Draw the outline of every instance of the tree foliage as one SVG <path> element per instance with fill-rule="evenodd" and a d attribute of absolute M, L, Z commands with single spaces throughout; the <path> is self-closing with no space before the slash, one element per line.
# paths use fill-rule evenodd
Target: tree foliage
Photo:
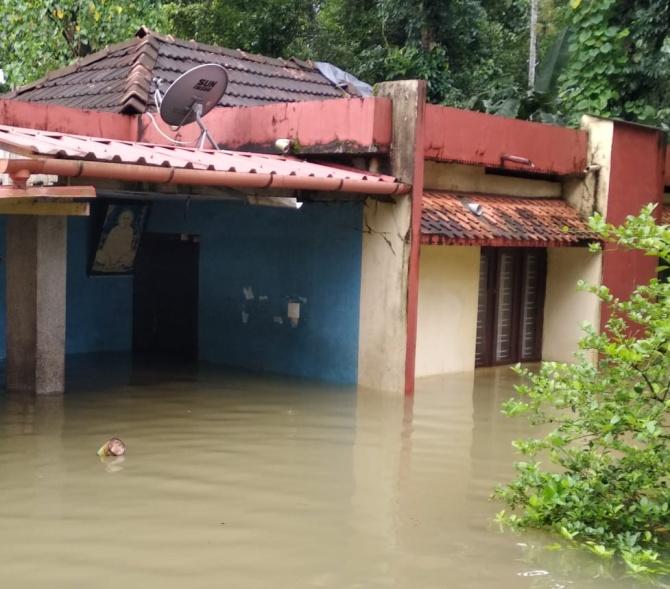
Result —
<path fill-rule="evenodd" d="M 244 0 L 213 0 L 202 2 L 172 2 L 165 5 L 166 17 L 170 20 L 169 30 L 176 36 L 225 47 L 242 49 L 247 51 L 275 57 L 303 53 L 305 44 L 311 34 L 318 4 L 310 0 L 256 0 L 252 2 Z"/>
<path fill-rule="evenodd" d="M 525 16 L 528 0 L 452 0 L 445 2 L 426 0 L 263 0 L 252 3 L 235 0 L 214 0 L 197 2 L 174 1 L 166 6 L 173 34 L 232 47 L 279 56 L 293 56 L 332 62 L 371 83 L 390 79 L 421 78 L 428 80 L 430 100 L 465 106 L 472 96 L 483 93 L 492 80 L 506 78 L 522 80 L 525 75 L 527 20 Z"/>
<path fill-rule="evenodd" d="M 173 36 L 269 55 L 329 61 L 373 84 L 384 80 L 422 78 L 429 82 L 430 101 L 532 120 L 576 123 L 583 112 L 665 125 L 670 113 L 670 0 L 539 0 L 537 84 L 528 89 L 529 0 L 207 0 L 140 0 L 130 3 L 119 0 L 4 0 L 0 13 L 3 35 L 0 39 L 0 63 L 13 87 L 109 44 L 130 37 L 142 23 Z"/>
<path fill-rule="evenodd" d="M 573 32 L 569 60 L 561 79 L 559 98 L 563 110 L 570 118 L 584 112 L 609 117 L 618 117 L 652 123 L 664 123 L 670 113 L 668 95 L 670 88 L 670 2 L 666 0 L 639 0 L 635 2 L 620 0 L 571 0 L 567 21 Z"/>
<path fill-rule="evenodd" d="M 109 44 L 130 38 L 142 24 L 161 27 L 163 23 L 159 2 L 155 0 L 135 0 L 131 2 L 116 0 L 3 0 L 0 12 L 0 64 L 11 86 L 17 86 L 39 77 L 51 70 L 62 66 L 77 58 L 98 50 Z"/>
<path fill-rule="evenodd" d="M 501 512 L 500 519 L 516 527 L 549 529 L 603 557 L 620 557 L 634 573 L 669 572 L 670 538 L 670 283 L 653 279 L 647 284 L 638 286 L 627 300 L 619 300 L 605 287 L 585 287 L 602 301 L 612 313 L 600 334 L 591 326 L 585 326 L 585 335 L 580 343 L 581 353 L 573 364 L 545 362 L 537 374 L 517 367 L 527 383 L 517 388 L 517 396 L 503 405 L 506 415 L 526 415 L 532 424 L 550 428 L 544 436 L 515 442 L 515 446 L 526 458 L 516 464 L 516 479 L 497 489 L 496 495 L 512 509 L 510 513 Z M 630 217 L 622 227 L 607 225 L 599 215 L 592 219 L 591 226 L 608 240 L 662 259 L 670 259 L 670 227 L 656 225 L 651 205 L 637 217 Z"/>

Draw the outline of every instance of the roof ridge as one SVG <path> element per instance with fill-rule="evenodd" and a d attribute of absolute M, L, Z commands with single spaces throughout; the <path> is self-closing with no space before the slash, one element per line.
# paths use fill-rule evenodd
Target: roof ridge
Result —
<path fill-rule="evenodd" d="M 139 35 L 140 30 L 136 36 L 139 42 L 134 60 L 127 77 L 123 95 L 121 99 L 120 112 L 124 114 L 141 114 L 147 110 L 152 82 L 153 72 L 158 56 L 158 41 L 151 35 Z"/>

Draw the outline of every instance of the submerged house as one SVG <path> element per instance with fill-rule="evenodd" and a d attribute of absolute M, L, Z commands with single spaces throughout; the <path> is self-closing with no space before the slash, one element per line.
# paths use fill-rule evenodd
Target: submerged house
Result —
<path fill-rule="evenodd" d="M 7 388 L 43 392 L 63 391 L 65 354 L 118 351 L 206 362 L 411 393 L 415 378 L 519 361 L 569 360 L 576 347 L 582 320 L 601 324 L 600 308 L 592 297 L 575 291 L 576 281 L 605 282 L 620 296 L 655 272 L 655 261 L 627 252 L 588 253 L 587 245 L 595 239 L 583 219 L 596 210 L 615 223 L 651 202 L 664 206 L 666 149 L 660 130 L 585 116 L 581 129 L 569 129 L 426 104 L 424 82 L 407 81 L 380 83 L 375 96 L 361 96 L 357 87 L 326 76 L 314 63 L 270 58 L 164 37 L 142 28 L 134 39 L 102 50 L 0 99 L 0 172 L 4 173 L 0 196 L 4 335 L 0 350 L 6 357 Z M 222 64 L 230 75 L 227 93 L 204 121 L 221 151 L 193 148 L 199 130 L 193 125 L 174 131 L 157 117 L 155 92 L 197 64 Z M 278 155 L 277 141 L 290 153 Z"/>

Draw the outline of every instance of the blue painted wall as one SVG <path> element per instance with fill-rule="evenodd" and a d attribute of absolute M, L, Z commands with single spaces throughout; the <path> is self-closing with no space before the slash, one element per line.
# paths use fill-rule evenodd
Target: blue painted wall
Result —
<path fill-rule="evenodd" d="M 152 212 L 148 229 L 158 232 L 182 232 L 200 235 L 200 357 L 207 361 L 245 368 L 314 378 L 344 383 L 356 383 L 357 371 L 362 207 L 361 203 L 307 203 L 299 210 L 244 205 L 235 203 L 192 203 L 188 210 L 182 205 L 156 205 Z M 301 318 L 297 327 L 290 327 L 286 315 L 288 297 L 307 299 L 301 306 Z M 246 302 L 243 291 L 247 287 L 251 287 L 255 299 Z M 243 311 L 249 314 L 247 323 L 243 323 Z M 282 324 L 276 323 L 274 317 L 282 317 Z"/>
<path fill-rule="evenodd" d="M 0 259 L 2 263 L 0 266 L 0 359 L 4 360 L 6 356 L 6 349 L 5 334 L 6 324 L 5 275 L 5 266 L 6 244 L 5 234 L 6 220 L 5 216 L 0 216 Z"/>
<path fill-rule="evenodd" d="M 68 353 L 79 353 L 109 351 L 129 351 L 132 344 L 132 301 L 133 285 L 132 276 L 87 276 L 89 219 L 84 217 L 70 217 L 68 221 L 67 303 L 66 332 L 66 348 Z"/>
<path fill-rule="evenodd" d="M 299 210 L 220 203 L 192 203 L 188 209 L 182 204 L 154 204 L 149 223 L 149 231 L 200 235 L 200 358 L 210 362 L 249 369 L 301 376 L 343 383 L 356 383 L 357 372 L 362 208 L 361 203 L 307 203 Z M 131 350 L 132 338 L 132 277 L 87 277 L 88 235 L 88 218 L 70 218 L 68 222 L 67 353 Z M 5 357 L 5 268 L 0 271 L 0 355 Z M 301 305 L 301 318 L 297 327 L 290 327 L 286 314 L 289 297 L 307 299 Z M 0 218 L 0 256 L 5 257 L 4 219 Z M 248 302 L 243 295 L 244 287 L 251 287 L 255 298 Z M 249 315 L 246 324 L 242 318 L 243 310 Z M 275 322 L 275 317 L 281 317 L 282 324 Z"/>

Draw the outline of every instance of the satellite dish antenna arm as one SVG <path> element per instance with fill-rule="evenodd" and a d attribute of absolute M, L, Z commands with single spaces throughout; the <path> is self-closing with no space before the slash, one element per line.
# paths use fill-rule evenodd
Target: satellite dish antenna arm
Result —
<path fill-rule="evenodd" d="M 202 149 L 204 147 L 205 139 L 209 140 L 210 144 L 212 145 L 213 149 L 218 150 L 218 145 L 214 140 L 206 127 L 203 122 L 201 117 L 202 113 L 202 105 L 199 103 L 195 103 L 192 108 L 194 112 L 197 123 L 201 130 L 201 133 L 198 145 L 198 149 Z"/>
<path fill-rule="evenodd" d="M 153 94 L 155 106 L 159 110 L 163 100 L 163 95 L 161 91 L 161 85 L 163 81 L 161 78 L 154 78 L 153 80 L 155 84 L 155 89 Z"/>

